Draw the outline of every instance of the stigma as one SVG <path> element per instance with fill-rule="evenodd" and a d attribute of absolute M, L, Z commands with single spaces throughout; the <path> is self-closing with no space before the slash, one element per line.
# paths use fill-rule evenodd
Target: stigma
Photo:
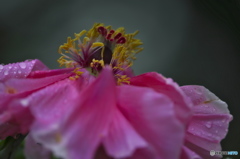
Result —
<path fill-rule="evenodd" d="M 84 30 L 77 34 L 75 33 L 75 38 L 67 37 L 67 43 L 65 43 L 59 47 L 59 52 L 62 56 L 58 60 L 61 66 L 71 67 L 76 68 L 85 68 L 91 71 L 92 74 L 97 75 L 103 69 L 105 65 L 109 65 L 112 69 L 114 74 L 118 81 L 123 81 L 123 83 L 129 83 L 125 80 L 130 78 L 125 73 L 132 65 L 136 54 L 144 49 L 139 46 L 143 44 L 139 39 L 135 39 L 135 37 L 138 33 L 138 31 L 128 34 L 125 33 L 125 28 L 121 27 L 115 30 L 113 30 L 111 26 L 105 26 L 101 23 L 95 23 L 90 30 Z"/>

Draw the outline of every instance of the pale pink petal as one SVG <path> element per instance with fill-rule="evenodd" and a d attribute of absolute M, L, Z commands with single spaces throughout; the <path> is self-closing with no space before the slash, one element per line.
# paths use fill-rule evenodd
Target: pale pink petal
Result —
<path fill-rule="evenodd" d="M 54 83 L 54 82 L 62 80 L 66 78 L 72 74 L 71 72 L 65 73 L 64 73 L 60 71 L 59 70 L 57 75 L 56 73 L 51 76 L 39 78 L 11 78 L 1 82 L 0 89 L 0 94 L 1 98 L 0 103 L 0 138 L 2 139 L 8 136 L 11 136 L 20 133 L 24 134 L 28 132 L 29 131 L 29 127 L 31 124 L 33 120 L 33 118 L 30 111 L 28 107 L 28 102 L 25 98 L 29 95 L 37 91 L 42 88 Z M 8 126 L 11 125 L 11 127 Z M 7 123 L 7 128 L 6 126 Z"/>
<path fill-rule="evenodd" d="M 116 107 L 115 94 L 115 81 L 114 81 L 111 69 L 105 68 L 97 79 L 87 87 L 82 90 L 78 87 L 66 82 L 62 83 L 60 86 L 56 86 L 55 90 L 49 90 L 50 86 L 44 93 L 50 92 L 54 95 L 43 99 L 38 96 L 39 100 L 34 99 L 35 103 L 34 102 L 35 108 L 37 104 L 38 109 L 34 110 L 35 114 L 39 120 L 37 120 L 32 129 L 33 136 L 36 140 L 44 145 L 55 153 L 55 155 L 64 158 L 73 159 L 77 159 L 81 158 L 88 159 L 92 158 L 102 139 L 106 134 L 111 120 L 113 116 L 113 111 Z M 65 99 L 67 103 L 63 103 Z M 69 114 L 68 110 L 72 111 Z"/>
<path fill-rule="evenodd" d="M 51 159 L 51 152 L 35 141 L 34 140 L 31 135 L 30 133 L 26 138 L 25 141 L 24 148 L 24 152 L 26 159 Z"/>
<path fill-rule="evenodd" d="M 220 151 L 221 149 L 220 141 L 225 137 L 228 131 L 229 122 L 232 120 L 232 116 L 230 114 L 226 103 L 222 101 L 207 89 L 201 86 L 183 86 L 182 89 L 187 96 L 191 99 L 194 104 L 193 109 L 194 114 L 188 127 L 186 137 L 186 141 L 185 145 L 190 149 L 195 152 L 199 155 L 205 158 L 209 157 L 210 150 Z"/>
<path fill-rule="evenodd" d="M 184 159 L 204 159 L 198 155 L 194 152 L 186 147 L 183 147 L 182 150 L 181 157 L 179 158 Z"/>
<path fill-rule="evenodd" d="M 117 110 L 116 110 L 113 121 L 112 121 L 107 135 L 103 139 L 103 144 L 106 150 L 107 154 L 115 158 L 122 158 L 131 156 L 137 148 L 147 147 L 147 144 L 143 138 L 138 134 L 128 122 L 122 114 Z"/>
<path fill-rule="evenodd" d="M 164 94 L 170 98 L 174 103 L 175 111 L 175 113 L 177 117 L 181 122 L 186 124 L 188 121 L 191 115 L 191 104 L 192 104 L 180 88 L 178 84 L 174 82 L 171 78 L 166 78 L 162 76 L 162 75 L 155 72 L 149 72 L 151 73 L 147 73 L 137 76 L 131 78 L 130 83 L 132 85 L 146 87 L 152 88 L 153 89 L 160 93 Z"/>
<path fill-rule="evenodd" d="M 152 154 L 157 154 L 152 158 L 177 158 L 180 156 L 181 148 L 184 138 L 185 129 L 185 125 L 180 122 L 175 115 L 175 110 L 174 104 L 171 99 L 167 96 L 163 94 L 157 92 L 149 88 L 138 87 L 134 86 L 129 86 L 125 85 L 125 86 L 118 87 L 118 101 L 120 109 L 122 113 L 137 132 L 148 142 L 149 146 L 149 150 L 152 151 Z"/>
<path fill-rule="evenodd" d="M 28 76 L 32 71 L 41 70 L 46 70 L 48 69 L 41 61 L 37 60 L 27 60 L 23 62 L 21 62 L 10 64 L 4 65 L 0 65 L 0 81 L 2 81 L 6 80 L 10 78 L 24 78 Z"/>

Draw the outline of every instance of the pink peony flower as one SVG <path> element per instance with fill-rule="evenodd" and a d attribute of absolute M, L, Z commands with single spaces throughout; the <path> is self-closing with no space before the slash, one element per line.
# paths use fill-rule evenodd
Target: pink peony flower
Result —
<path fill-rule="evenodd" d="M 3 66 L 3 74 L 0 85 L 0 92 L 3 98 L 0 102 L 0 138 L 21 133 L 25 134 L 29 132 L 26 142 L 25 153 L 29 159 L 37 153 L 39 158 L 51 158 L 50 150 L 58 157 L 70 159 L 113 158 L 140 159 L 153 159 L 166 158 L 175 159 L 179 158 L 183 159 L 210 158 L 209 150 L 221 150 L 220 142 L 226 135 L 229 122 L 232 118 L 225 103 L 203 87 L 197 86 L 187 86 L 181 87 L 171 79 L 154 72 L 147 73 L 137 76 L 133 76 L 131 67 L 135 54 L 143 49 L 138 47 L 142 44 L 140 40 L 133 38 L 138 33 L 125 34 L 123 27 L 113 31 L 109 26 L 97 23 L 88 31 L 83 31 L 75 35 L 74 39 L 68 38 L 68 42 L 61 46 L 59 52 L 62 56 L 57 62 L 70 68 L 66 69 L 48 70 L 42 63 L 36 70 L 25 66 L 29 63 L 13 64 L 30 69 L 23 76 L 7 76 L 13 66 Z M 87 34 L 82 40 L 80 37 Z"/>
<path fill-rule="evenodd" d="M 136 86 L 137 82 L 131 84 L 135 77 L 131 78 L 131 60 L 134 54 L 140 50 L 137 46 L 142 44 L 139 40 L 133 38 L 136 33 L 132 34 L 125 34 L 122 28 L 115 30 L 109 30 L 101 24 L 97 24 L 85 34 L 90 40 L 82 44 L 80 38 L 83 32 L 76 34 L 76 39 L 68 39 L 68 42 L 59 48 L 67 50 L 59 60 L 60 64 L 64 64 L 68 67 L 74 67 L 75 76 L 72 76 L 40 90 L 25 98 L 32 113 L 35 119 L 30 133 L 34 140 L 53 152 L 58 157 L 73 159 L 82 158 L 86 159 L 91 158 L 111 157 L 116 158 L 179 158 L 184 140 L 187 121 L 191 115 L 191 103 L 177 84 L 170 79 L 167 79 L 158 74 L 154 73 L 138 76 L 137 80 L 145 79 L 150 81 L 154 80 L 158 88 L 140 86 Z M 82 52 L 79 53 L 75 46 L 79 46 Z M 73 44 L 76 40 L 80 43 L 77 45 Z M 104 39 L 101 43 L 95 40 Z"/>
<path fill-rule="evenodd" d="M 174 83 L 172 89 L 169 93 L 164 93 L 164 87 L 168 88 L 166 83 L 162 83 L 163 92 L 157 92 L 153 89 L 126 85 L 117 86 L 114 80 L 111 68 L 105 67 L 97 78 L 87 85 L 81 85 L 84 75 L 77 80 L 72 80 L 68 79 L 60 81 L 37 92 L 26 98 L 31 107 L 35 120 L 31 130 L 31 134 L 36 141 L 48 149 L 52 150 L 56 156 L 64 158 L 74 159 L 81 158 L 87 159 L 94 158 L 95 155 L 101 155 L 105 154 L 110 157 L 117 158 L 178 158 L 180 155 L 185 133 L 186 124 L 178 118 L 175 108 L 177 102 L 182 104 L 178 110 L 184 113 L 184 117 L 189 116 L 190 109 L 185 109 L 189 106 L 185 101 L 180 88 Z M 174 100 L 169 96 L 170 92 L 176 95 Z M 104 150 L 100 152 L 102 146 Z"/>

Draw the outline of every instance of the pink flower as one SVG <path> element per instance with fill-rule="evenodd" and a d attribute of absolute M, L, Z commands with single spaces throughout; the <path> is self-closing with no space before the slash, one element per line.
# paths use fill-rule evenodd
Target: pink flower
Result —
<path fill-rule="evenodd" d="M 99 155 L 106 155 L 110 157 L 117 158 L 179 158 L 184 139 L 186 123 L 183 122 L 190 116 L 190 110 L 185 98 L 179 87 L 170 80 L 166 80 L 171 83 L 164 82 L 160 75 L 158 78 L 163 81 L 161 84 L 162 92 L 158 92 L 153 89 L 128 85 L 117 86 L 113 77 L 111 68 L 105 67 L 102 71 L 99 77 L 98 77 L 87 85 L 82 85 L 85 73 L 76 80 L 65 79 L 43 89 L 26 98 L 35 117 L 35 121 L 31 130 L 31 134 L 36 141 L 48 149 L 52 150 L 56 156 L 71 159 L 76 159 L 80 158 L 89 159 Z M 178 111 L 174 108 L 178 105 Z M 175 95 L 173 99 L 172 93 Z"/>
<path fill-rule="evenodd" d="M 232 118 L 225 103 L 221 101 L 214 95 L 203 87 L 197 86 L 187 86 L 181 87 L 171 79 L 154 72 L 147 73 L 134 77 L 131 68 L 135 54 L 143 49 L 138 47 L 143 43 L 133 37 L 138 33 L 125 34 L 124 28 L 113 29 L 97 22 L 89 31 L 83 31 L 75 35 L 75 39 L 69 38 L 66 44 L 60 46 L 59 53 L 63 56 L 57 61 L 62 65 L 69 67 L 68 69 L 48 70 L 43 64 L 39 65 L 39 70 L 25 66 L 29 63 L 13 64 L 31 70 L 20 76 L 7 76 L 13 66 L 3 66 L 3 74 L 0 85 L 0 92 L 4 99 L 0 101 L 0 126 L 1 138 L 20 133 L 29 133 L 26 143 L 25 153 L 28 159 L 37 153 L 39 158 L 50 158 L 50 150 L 58 157 L 70 159 L 113 158 L 142 159 L 150 159 L 168 158 L 172 159 L 183 158 L 209 158 L 209 150 L 221 150 L 220 142 L 226 135 L 229 122 Z M 85 37 L 80 39 L 85 33 Z"/>
<path fill-rule="evenodd" d="M 129 79 L 132 75 L 130 67 L 135 54 L 143 49 L 137 47 L 142 44 L 140 40 L 134 38 L 137 32 L 130 34 L 125 34 L 124 29 L 120 28 L 113 30 L 108 26 L 106 27 L 101 24 L 95 24 L 92 29 L 75 34 L 75 39 L 68 38 L 68 42 L 61 46 L 59 51 L 63 56 L 59 59 L 59 63 L 68 67 L 73 67 L 75 75 L 55 83 L 30 95 L 24 99 L 27 103 L 35 119 L 31 128 L 30 134 L 36 142 L 41 144 L 47 149 L 53 151 L 56 156 L 64 158 L 73 159 L 83 158 L 85 159 L 103 156 L 117 158 L 179 158 L 184 140 L 186 125 L 191 115 L 191 103 L 177 84 L 170 79 L 167 79 L 158 74 L 154 73 L 147 74 Z M 146 86 L 150 82 L 155 82 L 157 88 Z M 140 80 L 145 80 L 144 86 L 138 85 Z M 83 34 L 86 34 L 86 38 L 80 39 Z M 62 49 L 66 51 L 63 54 Z"/>
<path fill-rule="evenodd" d="M 48 69 L 43 63 L 38 60 L 27 60 L 27 61 L 5 65 L 0 65 L 0 98 L 1 96 L 0 105 L 0 139 L 3 139 L 8 136 L 12 136 L 16 135 L 20 133 L 25 134 L 27 133 L 32 122 L 33 118 L 30 111 L 24 98 L 36 91 L 50 84 L 60 80 L 69 76 L 69 74 L 63 74 L 64 70 L 60 71 L 48 71 Z"/>

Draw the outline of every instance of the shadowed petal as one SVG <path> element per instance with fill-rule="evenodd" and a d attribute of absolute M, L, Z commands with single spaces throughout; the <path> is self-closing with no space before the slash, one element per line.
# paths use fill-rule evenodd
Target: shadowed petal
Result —
<path fill-rule="evenodd" d="M 226 136 L 228 129 L 229 122 L 232 120 L 232 116 L 229 113 L 226 103 L 222 101 L 207 89 L 201 86 L 184 86 L 181 87 L 184 92 L 192 101 L 194 105 L 193 110 L 194 114 L 188 127 L 186 137 L 186 141 L 185 145 L 191 150 L 197 153 L 204 158 L 210 158 L 209 154 L 210 150 L 220 151 L 221 149 L 220 141 Z"/>
<path fill-rule="evenodd" d="M 116 111 L 114 115 L 114 118 L 109 128 L 109 130 L 107 136 L 103 138 L 103 143 L 105 147 L 107 153 L 111 156 L 115 158 L 122 158 L 131 156 L 137 148 L 145 147 L 148 145 L 147 144 L 143 138 L 138 134 L 128 122 L 122 114 L 117 110 Z"/>
<path fill-rule="evenodd" d="M 166 78 L 162 76 L 162 75 L 155 72 L 149 72 L 151 73 L 147 73 L 137 76 L 131 78 L 130 83 L 132 85 L 138 86 L 147 87 L 151 88 L 167 96 L 174 102 L 175 110 L 176 115 L 178 119 L 182 122 L 186 124 L 188 121 L 191 115 L 191 103 L 188 98 L 185 97 L 185 95 L 180 88 L 177 83 L 176 83 L 170 78 Z"/>
<path fill-rule="evenodd" d="M 122 86 L 118 88 L 118 98 L 119 106 L 123 114 L 129 122 L 140 135 L 148 142 L 150 151 L 155 154 L 154 158 L 177 158 L 180 156 L 180 152 L 184 137 L 184 124 L 181 124 L 175 115 L 174 105 L 168 96 L 157 92 L 149 88 L 145 88 L 132 86 Z"/>
<path fill-rule="evenodd" d="M 25 142 L 24 152 L 26 159 L 51 159 L 51 152 L 43 147 L 43 146 L 35 142 L 31 135 L 30 134 L 26 137 Z"/>

